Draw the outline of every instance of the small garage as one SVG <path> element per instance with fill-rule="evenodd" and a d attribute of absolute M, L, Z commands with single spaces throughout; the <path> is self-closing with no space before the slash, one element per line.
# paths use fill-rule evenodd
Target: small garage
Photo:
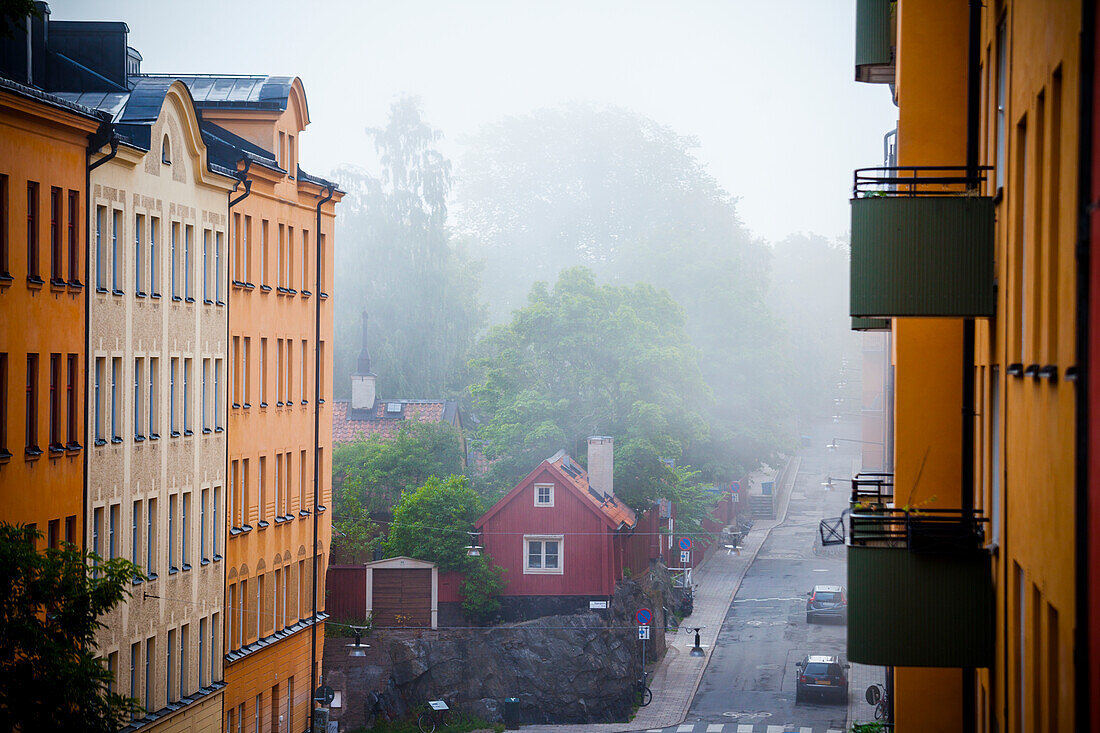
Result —
<path fill-rule="evenodd" d="M 368 563 L 364 567 L 366 575 L 366 611 L 371 615 L 374 628 L 385 627 L 437 628 L 438 606 L 438 571 L 434 563 L 401 556 Z"/>

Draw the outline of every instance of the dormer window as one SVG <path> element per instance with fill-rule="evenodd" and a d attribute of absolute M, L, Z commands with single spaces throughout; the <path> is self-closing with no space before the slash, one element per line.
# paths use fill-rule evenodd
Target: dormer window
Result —
<path fill-rule="evenodd" d="M 170 142 L 167 134 L 163 136 L 162 149 L 162 164 L 167 165 L 171 165 L 171 155 Z"/>
<path fill-rule="evenodd" d="M 537 507 L 554 507 L 554 484 L 534 484 L 534 505 Z"/>

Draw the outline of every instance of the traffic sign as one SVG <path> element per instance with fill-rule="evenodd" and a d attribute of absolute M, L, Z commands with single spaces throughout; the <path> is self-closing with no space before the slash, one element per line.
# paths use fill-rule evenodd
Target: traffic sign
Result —
<path fill-rule="evenodd" d="M 650 626 L 640 625 L 638 628 L 638 636 L 639 640 L 648 640 L 650 637 Z"/>
<path fill-rule="evenodd" d="M 652 613 L 650 609 L 646 608 L 640 608 L 636 614 L 636 619 L 639 625 L 649 625 L 652 619 Z"/>
<path fill-rule="evenodd" d="M 692 545 L 690 537 L 682 537 L 679 541 L 679 546 L 681 550 L 690 550 Z"/>
<path fill-rule="evenodd" d="M 681 551 L 680 556 L 680 561 L 683 565 L 690 562 L 690 551 Z"/>
<path fill-rule="evenodd" d="M 730 488 L 731 492 L 736 493 L 740 491 L 740 481 L 731 481 Z"/>
<path fill-rule="evenodd" d="M 333 688 L 327 685 L 322 685 L 316 689 L 314 699 L 326 705 L 330 704 L 333 700 L 335 696 Z"/>

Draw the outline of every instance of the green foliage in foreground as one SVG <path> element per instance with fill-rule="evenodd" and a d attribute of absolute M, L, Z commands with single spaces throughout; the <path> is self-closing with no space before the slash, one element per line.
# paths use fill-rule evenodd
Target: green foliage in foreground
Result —
<path fill-rule="evenodd" d="M 123 559 L 105 560 L 65 542 L 64 547 L 37 552 L 35 544 L 42 534 L 29 526 L 0 524 L 0 588 L 4 588 L 0 605 L 0 730 L 74 730 L 113 733 L 141 709 L 138 701 L 109 690 L 114 678 L 96 652 L 93 640 L 98 629 L 105 627 L 99 619 L 127 596 L 133 578 L 142 576 L 138 567 Z"/>
<path fill-rule="evenodd" d="M 446 481 L 433 477 L 415 491 L 404 493 L 394 510 L 394 518 L 385 546 L 387 556 L 404 555 L 436 563 L 441 571 L 458 571 L 464 573 L 466 579 L 461 590 L 464 611 L 473 618 L 484 619 L 494 615 L 500 606 L 496 597 L 503 588 L 502 570 L 492 565 L 490 556 L 468 557 L 466 548 L 472 541 L 469 532 L 484 510 L 481 498 L 470 486 L 465 476 L 452 475 Z"/>

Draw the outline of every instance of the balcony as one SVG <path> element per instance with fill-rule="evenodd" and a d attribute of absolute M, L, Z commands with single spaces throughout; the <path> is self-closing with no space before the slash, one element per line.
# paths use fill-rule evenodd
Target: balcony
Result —
<path fill-rule="evenodd" d="M 855 81 L 871 83 L 891 84 L 895 83 L 895 60 L 896 32 L 895 3 L 890 0 L 856 0 Z"/>
<path fill-rule="evenodd" d="M 895 317 L 993 317 L 995 308 L 994 277 L 994 210 L 992 198 L 978 195 L 985 172 L 970 178 L 962 167 L 884 167 L 856 170 L 852 202 L 850 314 L 853 318 L 876 319 Z"/>
<path fill-rule="evenodd" d="M 991 667 L 994 660 L 994 598 L 992 582 L 991 554 L 983 547 L 985 519 L 968 510 L 897 509 L 874 503 L 874 485 L 861 486 L 861 502 L 854 502 L 849 518 L 848 555 L 849 610 L 848 649 L 850 660 L 864 664 L 925 667 Z M 853 480 L 853 496 L 858 491 Z"/>
<path fill-rule="evenodd" d="M 866 332 L 891 331 L 891 320 L 888 318 L 867 318 L 853 317 L 851 320 L 851 330 L 856 331 Z"/>

